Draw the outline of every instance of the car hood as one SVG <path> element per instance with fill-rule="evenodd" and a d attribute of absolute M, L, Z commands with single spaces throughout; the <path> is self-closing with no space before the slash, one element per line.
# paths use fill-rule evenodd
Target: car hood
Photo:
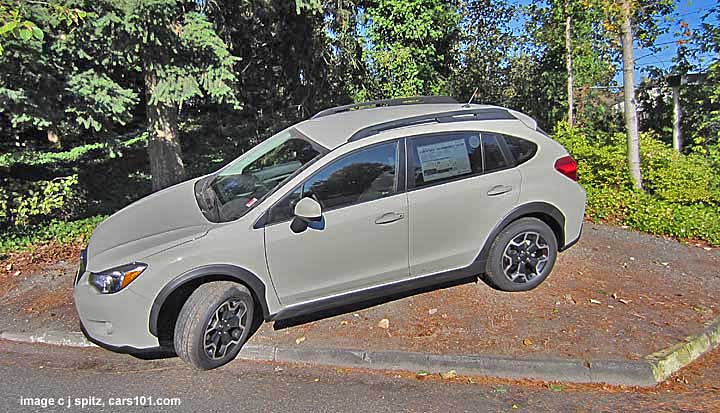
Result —
<path fill-rule="evenodd" d="M 95 230 L 90 239 L 87 250 L 88 271 L 98 271 L 135 261 L 204 236 L 213 225 L 204 217 L 197 204 L 193 188 L 196 180 L 190 180 L 165 189 L 150 195 L 124 208 L 103 221 Z"/>

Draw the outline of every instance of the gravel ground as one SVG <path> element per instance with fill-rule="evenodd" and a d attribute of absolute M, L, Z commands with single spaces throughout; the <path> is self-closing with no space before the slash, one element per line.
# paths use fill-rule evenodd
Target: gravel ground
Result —
<path fill-rule="evenodd" d="M 544 284 L 529 293 L 501 293 L 486 286 L 481 282 L 462 285 L 417 295 L 304 324 L 275 331 L 270 324 L 265 324 L 250 341 L 256 343 L 271 343 L 275 345 L 362 348 L 370 350 L 401 350 L 448 354 L 506 355 L 533 358 L 637 359 L 668 346 L 702 329 L 705 323 L 720 315 L 720 252 L 609 226 L 587 223 L 580 243 L 561 255 L 552 274 Z M 17 331 L 58 330 L 78 330 L 70 294 L 77 247 L 59 248 L 55 247 L 13 256 L 0 263 L 0 281 L 13 287 L 0 296 L 0 323 L 4 329 Z M 382 319 L 388 319 L 389 329 L 378 327 Z"/>

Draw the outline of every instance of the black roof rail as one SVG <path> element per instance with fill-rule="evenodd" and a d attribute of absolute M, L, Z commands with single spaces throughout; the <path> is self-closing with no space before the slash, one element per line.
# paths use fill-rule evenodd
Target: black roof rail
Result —
<path fill-rule="evenodd" d="M 381 107 L 396 106 L 416 104 L 456 104 L 460 102 L 449 96 L 417 96 L 411 97 L 389 99 L 372 101 L 357 103 L 326 109 L 321 111 L 314 115 L 311 119 L 314 119 L 334 114 L 352 110 L 364 109 L 374 107 Z"/>
<path fill-rule="evenodd" d="M 506 108 L 479 108 L 445 112 L 426 114 L 384 122 L 366 127 L 354 133 L 348 140 L 348 142 L 356 141 L 384 131 L 403 127 L 433 122 L 441 123 L 490 120 L 502 120 L 517 119 Z"/>

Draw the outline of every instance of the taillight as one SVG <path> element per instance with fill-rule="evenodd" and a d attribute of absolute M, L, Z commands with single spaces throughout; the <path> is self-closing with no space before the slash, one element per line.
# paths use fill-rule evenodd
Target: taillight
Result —
<path fill-rule="evenodd" d="M 556 170 L 572 180 L 576 181 L 578 180 L 577 171 L 577 164 L 575 160 L 570 156 L 566 156 L 561 158 L 557 159 L 554 166 Z"/>

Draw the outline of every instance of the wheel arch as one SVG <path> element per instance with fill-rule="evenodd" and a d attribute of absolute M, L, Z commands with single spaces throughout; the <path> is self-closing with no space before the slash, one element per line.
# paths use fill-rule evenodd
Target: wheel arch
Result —
<path fill-rule="evenodd" d="M 149 319 L 149 332 L 160 340 L 172 340 L 172 337 L 168 337 L 168 329 L 171 333 L 174 328 L 174 323 L 187 298 L 201 285 L 216 281 L 233 281 L 245 285 L 250 291 L 256 303 L 261 310 L 264 320 L 268 320 L 270 316 L 266 298 L 266 289 L 265 285 L 258 276 L 246 269 L 234 265 L 224 264 L 212 264 L 199 267 L 186 272 L 173 279 L 163 287 L 154 300 L 151 309 Z"/>
<path fill-rule="evenodd" d="M 543 202 L 530 202 L 532 203 L 523 204 L 510 211 L 492 230 L 489 234 L 475 262 L 486 262 L 493 242 L 501 231 L 513 222 L 521 218 L 527 217 L 531 217 L 539 219 L 548 225 L 552 230 L 555 235 L 557 242 L 559 251 L 565 250 L 565 217 L 559 209 L 549 203 Z"/>

